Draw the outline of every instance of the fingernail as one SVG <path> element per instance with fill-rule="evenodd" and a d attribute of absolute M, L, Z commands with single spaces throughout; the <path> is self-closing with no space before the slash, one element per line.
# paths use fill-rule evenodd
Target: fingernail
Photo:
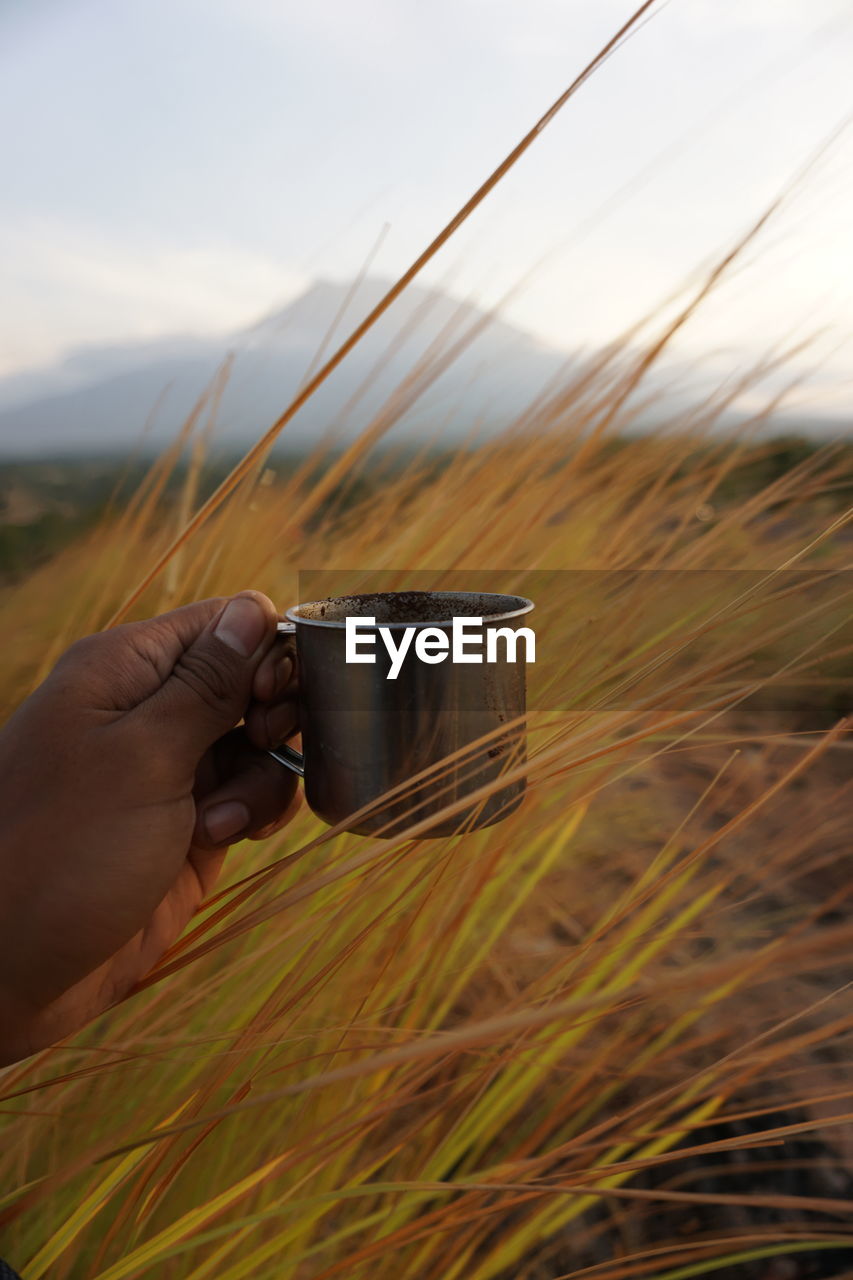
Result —
<path fill-rule="evenodd" d="M 274 745 L 278 745 L 295 730 L 297 722 L 296 710 L 293 703 L 286 702 L 270 708 L 266 713 L 265 720 L 265 727 L 269 742 Z"/>
<path fill-rule="evenodd" d="M 212 843 L 218 844 L 242 831 L 250 824 L 250 814 L 248 808 L 242 801 L 225 801 L 213 805 L 205 811 L 203 819 L 207 836 Z"/>
<path fill-rule="evenodd" d="M 276 671 L 276 685 L 277 689 L 282 690 L 288 685 L 292 677 L 294 669 L 294 664 L 292 659 L 289 655 L 285 655 L 281 660 Z"/>
<path fill-rule="evenodd" d="M 250 596 L 237 596 L 226 605 L 213 633 L 227 645 L 245 657 L 251 656 L 262 642 L 270 624 L 265 611 L 257 600 Z"/>

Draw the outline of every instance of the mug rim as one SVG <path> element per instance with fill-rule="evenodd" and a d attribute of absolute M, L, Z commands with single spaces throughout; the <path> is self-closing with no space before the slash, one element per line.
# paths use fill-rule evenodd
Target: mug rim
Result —
<path fill-rule="evenodd" d="M 320 605 L 367 596 L 390 596 L 413 594 L 405 591 L 353 593 L 349 595 L 302 602 L 287 608 L 285 618 L 292 624 L 342 630 L 346 624 L 346 618 L 334 619 L 305 617 L 298 611 Z M 464 591 L 436 591 L 420 593 L 446 597 L 477 597 L 482 599 L 507 600 L 517 602 L 516 607 L 494 614 L 490 614 L 482 618 L 484 625 L 506 621 L 510 619 L 523 616 L 535 608 L 534 602 L 526 597 L 509 593 Z M 377 630 L 381 627 L 395 629 L 451 626 L 454 619 L 450 617 L 424 620 L 376 622 L 374 626 Z"/>

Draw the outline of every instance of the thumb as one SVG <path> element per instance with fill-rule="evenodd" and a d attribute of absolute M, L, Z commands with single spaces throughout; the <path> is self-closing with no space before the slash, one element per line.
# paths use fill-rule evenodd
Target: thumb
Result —
<path fill-rule="evenodd" d="M 241 720 L 250 701 L 254 675 L 276 638 L 277 613 L 271 601 L 259 592 L 245 591 L 228 600 L 200 632 L 176 637 L 183 645 L 161 685 L 137 710 L 155 719 L 166 750 L 193 768 L 206 750 Z M 180 610 L 166 617 L 177 619 L 185 612 Z"/>

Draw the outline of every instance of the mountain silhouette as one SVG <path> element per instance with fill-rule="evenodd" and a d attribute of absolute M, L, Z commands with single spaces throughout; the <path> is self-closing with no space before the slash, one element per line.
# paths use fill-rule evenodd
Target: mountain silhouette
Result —
<path fill-rule="evenodd" d="M 319 280 L 287 306 L 262 318 L 256 325 L 225 338 L 165 337 L 152 342 L 81 348 L 53 367 L 0 380 L 0 451 L 5 457 L 84 453 L 120 453 L 142 442 L 159 448 L 175 434 L 230 352 L 233 362 L 216 414 L 215 438 L 221 445 L 248 445 L 280 415 L 308 374 L 330 355 L 390 286 L 386 281 L 368 277 L 357 286 Z M 287 427 L 284 442 L 301 448 L 329 431 L 350 439 L 395 395 L 400 420 L 394 432 L 428 437 L 443 433 L 457 439 L 479 422 L 496 428 L 524 406 L 568 363 L 568 356 L 513 326 L 437 289 L 411 285 Z M 458 346 L 457 358 L 447 364 L 447 354 Z M 416 397 L 418 371 L 425 383 Z M 425 365 L 435 376 L 423 379 Z"/>

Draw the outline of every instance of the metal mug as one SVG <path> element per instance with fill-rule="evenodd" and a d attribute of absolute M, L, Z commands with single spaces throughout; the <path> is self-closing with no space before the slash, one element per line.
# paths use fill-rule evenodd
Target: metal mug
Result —
<path fill-rule="evenodd" d="M 279 629 L 282 634 L 295 633 L 299 675 L 299 706 L 303 754 L 285 744 L 270 752 L 279 762 L 304 777 L 307 802 L 317 817 L 356 834 L 391 836 L 455 804 L 453 813 L 437 817 L 419 836 L 446 836 L 491 825 L 512 813 L 523 800 L 527 780 L 521 775 L 465 806 L 458 802 L 526 762 L 526 663 L 521 644 L 510 662 L 507 644 L 496 644 L 497 662 L 457 663 L 450 658 L 427 665 L 409 648 L 396 680 L 387 678 L 391 659 L 377 634 L 374 665 L 345 661 L 346 617 L 375 618 L 376 629 L 437 628 L 451 636 L 453 617 L 483 619 L 478 635 L 518 619 L 532 610 L 534 604 L 524 597 L 489 593 L 405 591 L 344 596 L 290 607 Z"/>

